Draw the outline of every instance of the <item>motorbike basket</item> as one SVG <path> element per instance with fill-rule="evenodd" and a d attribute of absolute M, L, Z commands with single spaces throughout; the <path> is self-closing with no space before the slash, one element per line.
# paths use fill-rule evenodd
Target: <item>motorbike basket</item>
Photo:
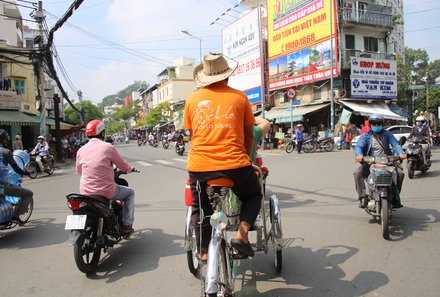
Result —
<path fill-rule="evenodd" d="M 378 186 L 390 186 L 392 183 L 392 172 L 390 172 L 385 168 L 371 168 L 370 172 L 372 173 L 370 175 L 374 183 Z"/>

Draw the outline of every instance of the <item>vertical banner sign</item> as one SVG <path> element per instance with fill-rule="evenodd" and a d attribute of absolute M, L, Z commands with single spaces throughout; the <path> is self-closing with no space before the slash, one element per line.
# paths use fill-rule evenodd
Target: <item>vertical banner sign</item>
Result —
<path fill-rule="evenodd" d="M 238 66 L 235 72 L 230 76 L 228 84 L 234 88 L 244 91 L 249 99 L 252 105 L 261 104 L 263 96 L 262 87 L 261 49 L 260 30 L 260 8 L 256 8 L 222 30 L 222 51 L 224 55 L 238 62 Z"/>
<path fill-rule="evenodd" d="M 337 54 L 338 50 L 336 16 L 336 0 L 267 0 L 268 39 L 269 75 L 269 89 L 274 90 L 331 78 L 331 59 L 333 58 L 333 76 L 338 76 Z M 333 57 L 331 55 L 331 25 L 333 34 Z"/>

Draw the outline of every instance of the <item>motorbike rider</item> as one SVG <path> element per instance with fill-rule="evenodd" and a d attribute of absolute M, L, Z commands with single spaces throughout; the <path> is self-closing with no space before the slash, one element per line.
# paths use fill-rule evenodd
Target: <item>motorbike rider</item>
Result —
<path fill-rule="evenodd" d="M 134 167 L 127 164 L 117 151 L 113 145 L 104 141 L 105 137 L 105 126 L 103 122 L 99 120 L 92 120 L 86 126 L 85 135 L 90 139 L 89 142 L 79 149 L 77 153 L 76 170 L 81 176 L 80 183 L 80 193 L 89 196 L 99 195 L 111 200 L 124 200 L 123 208 L 122 229 L 122 233 L 129 234 L 135 230 L 132 227 L 134 219 L 135 197 L 134 190 L 128 187 L 116 184 L 114 180 L 114 173 L 113 164 L 122 171 L 129 173 L 135 171 Z"/>
<path fill-rule="evenodd" d="M 189 173 L 192 196 L 192 207 L 191 222 L 194 228 L 197 240 L 202 245 L 199 251 L 199 258 L 203 261 L 207 260 L 208 247 L 211 237 L 211 226 L 209 222 L 209 217 L 213 212 L 211 205 L 206 192 L 208 180 L 219 178 L 230 178 L 234 183 L 232 189 L 242 202 L 239 227 L 235 236 L 231 241 L 231 245 L 241 254 L 245 256 L 254 256 L 254 252 L 249 242 L 248 233 L 259 212 L 262 195 L 260 186 L 250 158 L 254 140 L 253 133 L 253 128 L 255 121 L 247 96 L 242 92 L 228 86 L 228 78 L 235 70 L 237 66 L 231 67 L 222 54 L 209 54 L 204 56 L 203 62 L 194 69 L 193 76 L 195 81 L 201 88 L 187 97 L 184 115 L 184 127 L 189 129 L 192 136 L 192 145 L 188 157 L 187 169 Z M 200 231 L 200 208 L 203 209 L 204 217 Z M 201 204 L 199 206 L 199 194 Z"/>
<path fill-rule="evenodd" d="M 10 138 L 8 133 L 4 129 L 0 129 L 0 183 L 4 189 L 4 195 L 9 196 L 20 197 L 19 205 L 16 211 L 14 220 L 20 222 L 19 216 L 27 211 L 29 204 L 31 201 L 33 196 L 33 192 L 31 190 L 15 185 L 10 184 L 9 175 L 10 177 L 8 165 L 18 174 L 22 176 L 28 174 L 19 167 L 14 159 L 12 151 L 7 148 Z"/>
<path fill-rule="evenodd" d="M 397 140 L 390 131 L 383 129 L 384 118 L 380 115 L 372 114 L 369 119 L 371 130 L 361 135 L 355 146 L 355 161 L 360 162 L 360 166 L 354 172 L 355 185 L 359 201 L 359 208 L 365 208 L 368 202 L 364 180 L 369 174 L 369 169 L 370 165 L 362 162 L 364 156 L 375 156 L 383 154 L 392 155 L 390 144 L 395 152 L 402 159 L 406 159 L 407 156 Z M 397 178 L 397 189 L 399 193 L 401 192 L 404 176 L 403 170 L 400 166 L 396 166 Z M 393 202 L 393 208 L 399 208 L 403 206 L 401 203 L 400 198 Z"/>
<path fill-rule="evenodd" d="M 182 143 L 184 146 L 184 143 L 183 134 L 181 130 L 178 130 L 174 135 L 173 137 L 176 145 Z"/>
<path fill-rule="evenodd" d="M 408 139 L 410 139 L 414 137 L 421 137 L 422 139 L 421 145 L 422 147 L 422 153 L 424 160 L 425 164 L 427 160 L 427 155 L 429 160 L 429 158 L 431 154 L 430 149 L 430 141 L 431 137 L 430 133 L 429 128 L 426 123 L 426 119 L 422 116 L 418 116 L 416 119 L 416 126 L 414 127 L 413 128 L 408 137 Z"/>
<path fill-rule="evenodd" d="M 45 141 L 45 137 L 43 135 L 39 135 L 37 139 L 37 143 L 35 147 L 32 151 L 31 154 L 38 154 L 36 160 L 39 165 L 40 165 L 40 168 L 43 168 L 43 164 L 44 162 L 44 168 L 46 168 L 50 169 L 51 165 L 48 159 L 49 155 L 49 146 L 48 142 Z M 42 162 L 43 159 L 43 163 Z"/>

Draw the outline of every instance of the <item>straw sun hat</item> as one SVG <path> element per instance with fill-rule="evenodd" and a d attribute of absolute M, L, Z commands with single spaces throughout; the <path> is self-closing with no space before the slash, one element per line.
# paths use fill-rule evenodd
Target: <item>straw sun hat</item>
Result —
<path fill-rule="evenodd" d="M 207 86 L 216 82 L 221 81 L 227 78 L 234 72 L 238 65 L 238 63 L 231 67 L 229 65 L 225 57 L 221 54 L 209 54 L 204 56 L 203 63 L 198 65 L 194 70 L 193 75 L 196 84 L 202 87 Z"/>

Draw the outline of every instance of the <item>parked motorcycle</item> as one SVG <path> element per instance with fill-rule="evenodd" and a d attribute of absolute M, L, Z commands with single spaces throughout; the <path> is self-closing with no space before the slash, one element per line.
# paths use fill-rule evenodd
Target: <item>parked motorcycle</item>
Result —
<path fill-rule="evenodd" d="M 396 166 L 400 166 L 395 163 L 400 159 L 396 156 L 379 155 L 374 157 L 364 157 L 363 162 L 370 164 L 370 173 L 367 179 L 368 196 L 365 211 L 376 219 L 380 221 L 382 228 L 382 235 L 384 239 L 389 239 L 389 227 L 392 217 L 392 202 L 400 201 L 400 195 L 397 188 L 397 177 Z"/>
<path fill-rule="evenodd" d="M 178 155 L 183 156 L 184 152 L 185 152 L 185 148 L 184 141 L 182 140 L 178 141 L 176 141 L 175 146 L 175 150 Z"/>
<path fill-rule="evenodd" d="M 145 145 L 147 141 L 145 140 L 147 139 L 139 138 L 137 140 L 137 144 L 138 146 Z"/>
<path fill-rule="evenodd" d="M 422 153 L 422 142 L 424 141 L 423 137 L 415 137 L 409 140 L 411 143 L 407 146 L 406 150 L 407 156 L 407 160 L 408 178 L 412 179 L 415 171 L 420 171 L 424 173 L 430 168 L 431 164 L 430 155 L 429 150 L 427 150 L 426 155 L 426 162 Z"/>
<path fill-rule="evenodd" d="M 287 143 L 285 147 L 285 151 L 288 153 L 292 153 L 295 150 L 297 143 L 295 138 L 291 138 Z"/>
<path fill-rule="evenodd" d="M 308 153 L 312 153 L 316 151 L 317 149 L 324 150 L 328 152 L 332 151 L 334 148 L 334 141 L 332 137 L 329 137 L 319 138 L 315 135 L 312 135 L 311 137 L 304 140 L 303 142 L 303 146 L 302 148 L 304 152 Z"/>
<path fill-rule="evenodd" d="M 27 166 L 26 165 L 25 171 L 29 173 L 29 178 L 34 179 L 38 176 L 39 172 L 40 174 L 44 172 L 48 174 L 48 175 L 52 175 L 54 172 L 54 160 L 52 155 L 48 155 L 47 158 L 47 165 L 44 161 L 41 156 L 41 162 L 37 162 L 38 153 L 31 153 L 30 156 L 30 161 Z"/>
<path fill-rule="evenodd" d="M 158 141 L 156 140 L 149 140 L 149 145 L 155 148 L 158 147 Z"/>
<path fill-rule="evenodd" d="M 99 262 L 102 249 L 105 253 L 109 247 L 112 247 L 123 239 L 127 238 L 131 235 L 121 233 L 122 227 L 122 215 L 124 200 L 110 200 L 104 197 L 96 196 L 89 196 L 71 193 L 67 197 L 67 204 L 73 214 L 67 216 L 65 227 L 66 230 L 70 230 L 70 235 L 67 244 L 74 247 L 74 257 L 76 265 L 81 272 L 88 274 L 95 272 Z M 115 182 L 121 185 L 128 186 L 128 182 L 120 177 L 123 172 L 115 170 Z"/>

